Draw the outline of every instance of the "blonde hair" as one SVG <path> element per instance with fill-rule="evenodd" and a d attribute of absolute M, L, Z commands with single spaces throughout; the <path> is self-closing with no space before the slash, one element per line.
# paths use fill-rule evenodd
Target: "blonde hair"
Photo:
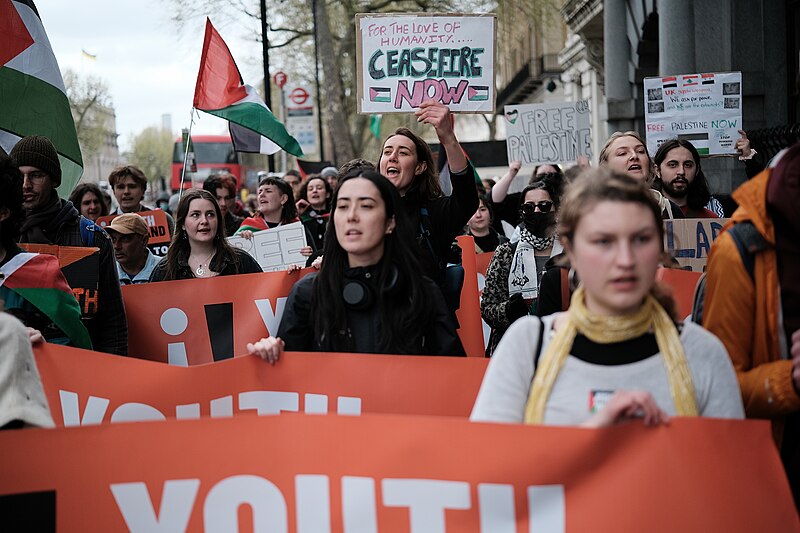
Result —
<path fill-rule="evenodd" d="M 661 209 L 655 200 L 649 187 L 643 182 L 604 166 L 583 171 L 569 186 L 562 201 L 559 216 L 558 232 L 565 247 L 571 247 L 576 229 L 583 215 L 588 212 L 597 204 L 603 201 L 612 201 L 638 204 L 647 208 L 652 214 L 654 223 L 657 229 L 659 245 L 663 254 L 664 228 L 661 216 Z M 651 293 L 674 320 L 677 316 L 676 306 L 669 287 L 663 287 L 654 282 Z"/>
<path fill-rule="evenodd" d="M 647 183 L 651 184 L 655 174 L 655 169 L 653 161 L 647 150 L 647 145 L 638 132 L 631 130 L 622 132 L 620 131 L 615 132 L 610 136 L 601 150 L 599 156 L 599 163 L 606 163 L 608 160 L 611 145 L 618 139 L 625 137 L 633 137 L 645 147 L 645 152 L 647 155 L 647 162 L 648 174 Z"/>

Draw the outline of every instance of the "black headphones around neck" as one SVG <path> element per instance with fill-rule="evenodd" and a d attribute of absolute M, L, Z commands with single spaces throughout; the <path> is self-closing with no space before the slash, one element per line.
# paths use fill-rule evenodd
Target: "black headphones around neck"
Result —
<path fill-rule="evenodd" d="M 370 308 L 375 304 L 377 296 L 375 290 L 371 281 L 371 277 L 376 275 L 376 272 L 365 271 L 358 274 L 356 278 L 346 279 L 342 291 L 342 297 L 347 307 L 356 310 L 365 310 Z M 399 271 L 395 265 L 391 265 L 388 278 L 386 284 L 380 291 L 381 295 L 390 294 L 398 289 L 400 278 Z"/>

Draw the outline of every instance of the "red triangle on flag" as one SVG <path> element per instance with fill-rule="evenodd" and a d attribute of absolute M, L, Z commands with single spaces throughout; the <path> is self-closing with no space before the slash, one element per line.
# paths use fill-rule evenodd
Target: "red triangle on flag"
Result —
<path fill-rule="evenodd" d="M 13 59 L 29 47 L 35 43 L 22 19 L 11 1 L 0 1 L 0 66 L 4 65 Z"/>
<path fill-rule="evenodd" d="M 477 94 L 477 91 L 472 87 L 468 87 L 468 98 L 473 97 Z"/>
<path fill-rule="evenodd" d="M 247 92 L 237 66 L 226 44 L 207 17 L 203 49 L 196 86 L 193 104 L 195 108 L 202 110 L 214 110 L 226 108 L 247 96 Z"/>

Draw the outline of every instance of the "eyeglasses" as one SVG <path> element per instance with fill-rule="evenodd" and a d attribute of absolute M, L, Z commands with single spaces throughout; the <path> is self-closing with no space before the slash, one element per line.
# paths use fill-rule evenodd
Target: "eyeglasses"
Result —
<path fill-rule="evenodd" d="M 48 176 L 48 174 L 44 172 L 40 171 L 35 171 L 31 172 L 22 174 L 23 178 L 23 183 L 26 178 L 33 184 L 39 185 L 43 183 Z"/>
<path fill-rule="evenodd" d="M 530 214 L 534 212 L 537 207 L 541 213 L 549 213 L 553 206 L 553 201 L 541 201 L 539 202 L 529 202 L 522 204 L 521 208 L 524 214 Z"/>

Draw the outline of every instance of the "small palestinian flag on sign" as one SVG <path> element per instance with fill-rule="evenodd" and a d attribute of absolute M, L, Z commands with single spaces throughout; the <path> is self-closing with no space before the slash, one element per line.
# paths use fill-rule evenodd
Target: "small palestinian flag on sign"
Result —
<path fill-rule="evenodd" d="M 484 101 L 488 100 L 488 96 L 489 86 L 469 86 L 468 89 L 468 101 Z"/>
<path fill-rule="evenodd" d="M 697 75 L 686 75 L 681 77 L 682 79 L 682 83 L 684 87 L 697 85 L 699 80 L 699 76 Z"/>
<path fill-rule="evenodd" d="M 678 135 L 678 140 L 686 140 L 690 142 L 696 148 L 697 152 L 701 155 L 709 155 L 709 137 L 707 133 L 693 133 L 689 134 L 684 134 Z"/>
<path fill-rule="evenodd" d="M 712 72 L 711 74 L 701 74 L 702 84 L 703 85 L 713 85 L 715 82 L 715 76 Z"/>
<path fill-rule="evenodd" d="M 391 101 L 391 89 L 384 87 L 370 87 L 369 90 L 370 102 L 382 102 L 386 103 Z"/>
<path fill-rule="evenodd" d="M 677 88 L 677 78 L 673 76 L 672 77 L 668 77 L 662 78 L 663 89 L 664 88 Z"/>

